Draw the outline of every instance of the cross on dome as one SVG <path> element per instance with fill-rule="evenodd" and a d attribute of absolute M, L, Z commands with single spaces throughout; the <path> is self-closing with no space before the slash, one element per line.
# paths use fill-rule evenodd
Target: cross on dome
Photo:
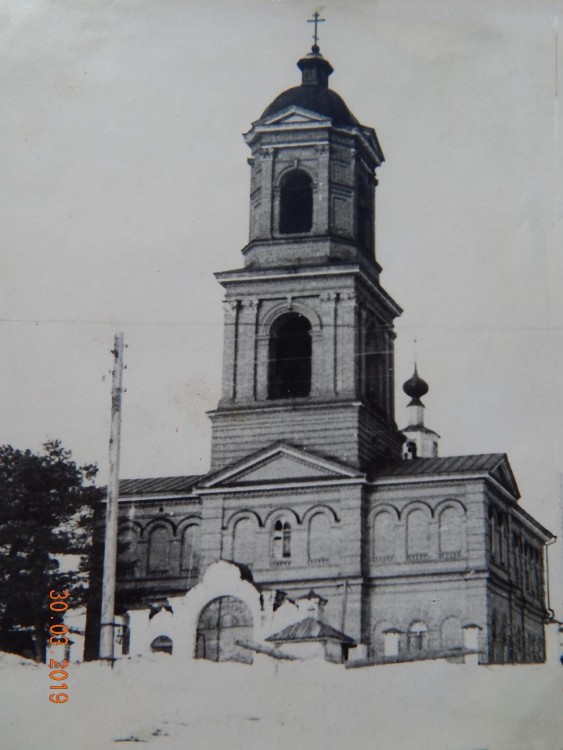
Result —
<path fill-rule="evenodd" d="M 315 11 L 312 19 L 308 19 L 306 23 L 314 23 L 314 34 L 313 36 L 314 44 L 312 48 L 313 52 L 318 53 L 319 51 L 318 43 L 319 39 L 318 34 L 318 24 L 325 21 L 326 19 L 320 17 L 319 11 Z"/>

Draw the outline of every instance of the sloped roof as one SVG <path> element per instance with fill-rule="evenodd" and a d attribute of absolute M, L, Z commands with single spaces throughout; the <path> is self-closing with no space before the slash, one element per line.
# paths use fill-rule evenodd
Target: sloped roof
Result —
<path fill-rule="evenodd" d="M 491 472 L 506 458 L 505 454 L 500 453 L 496 454 L 484 454 L 429 458 L 417 458 L 410 460 L 405 460 L 384 466 L 378 473 L 378 477 L 399 476 L 411 476 L 450 473 L 458 473 Z"/>
<path fill-rule="evenodd" d="M 190 475 L 186 476 L 162 477 L 153 478 L 133 479 L 121 479 L 119 485 L 119 492 L 120 496 L 126 496 L 146 494 L 159 494 L 188 492 L 198 481 L 202 475 Z"/>
<path fill-rule="evenodd" d="M 272 642 L 307 641 L 313 641 L 330 639 L 337 640 L 350 645 L 355 645 L 355 641 L 350 637 L 334 628 L 326 623 L 313 617 L 308 617 L 283 629 L 279 632 L 268 637 L 264 640 Z"/>
<path fill-rule="evenodd" d="M 433 458 L 416 458 L 387 464 L 374 472 L 374 481 L 384 481 L 389 479 L 402 478 L 406 480 L 411 478 L 422 477 L 457 475 L 488 475 L 509 491 L 516 500 L 521 496 L 506 454 L 502 453 L 495 453 Z"/>

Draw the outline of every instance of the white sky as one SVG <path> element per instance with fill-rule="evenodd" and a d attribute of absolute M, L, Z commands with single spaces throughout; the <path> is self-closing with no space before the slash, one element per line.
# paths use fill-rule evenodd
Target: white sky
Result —
<path fill-rule="evenodd" d="M 121 475 L 148 476 L 203 472 L 208 468 L 210 431 L 205 411 L 214 408 L 219 397 L 222 337 L 221 290 L 212 272 L 239 267 L 248 229 L 248 154 L 241 135 L 280 91 L 300 82 L 296 60 L 309 49 L 311 28 L 304 23 L 314 8 L 297 0 L 4 0 L 0 7 L 2 117 L 0 121 L 2 259 L 0 344 L 5 363 L 0 372 L 0 442 L 35 449 L 48 437 L 59 437 L 80 461 L 98 461 L 105 480 L 109 430 L 111 349 L 114 331 L 123 329 L 128 344 Z M 399 387 L 412 372 L 414 335 L 418 336 L 419 371 L 432 388 L 425 400 L 427 424 L 442 435 L 441 455 L 507 451 L 528 510 L 557 534 L 561 528 L 559 486 L 563 463 L 562 159 L 558 142 L 557 61 L 563 81 L 563 39 L 556 48 L 557 21 L 563 6 L 554 0 L 343 0 L 322 6 L 321 49 L 336 69 L 330 81 L 362 123 L 376 127 L 387 161 L 378 172 L 377 256 L 384 269 L 381 282 L 406 311 L 397 324 L 397 419 L 402 425 L 406 400 Z"/>

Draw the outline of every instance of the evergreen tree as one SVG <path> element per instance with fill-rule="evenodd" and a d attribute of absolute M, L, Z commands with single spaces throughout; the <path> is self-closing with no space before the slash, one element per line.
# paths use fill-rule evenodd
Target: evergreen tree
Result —
<path fill-rule="evenodd" d="M 64 449 L 59 441 L 48 441 L 40 454 L 16 449 L 9 445 L 0 446 L 0 649 L 21 651 L 24 636 L 32 641 L 36 661 L 44 661 L 52 614 L 48 592 L 68 590 L 69 594 L 65 601 L 72 607 L 83 604 L 87 593 L 88 554 L 90 549 L 93 509 L 103 492 L 92 484 L 98 469 L 93 465 L 78 467 L 72 459 L 71 452 Z M 70 566 L 68 555 L 77 555 Z"/>

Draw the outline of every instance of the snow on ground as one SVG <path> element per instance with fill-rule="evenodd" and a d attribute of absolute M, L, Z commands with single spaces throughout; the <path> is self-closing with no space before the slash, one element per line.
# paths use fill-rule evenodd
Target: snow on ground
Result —
<path fill-rule="evenodd" d="M 489 667 L 432 662 L 349 669 L 321 662 L 275 662 L 264 656 L 252 666 L 230 663 L 193 662 L 182 666 L 166 655 L 119 662 L 113 670 L 99 663 L 71 664 L 68 669 L 69 703 L 56 705 L 49 702 L 49 667 L 0 653 L 0 746 L 5 750 L 116 750 L 144 746 L 153 750 L 217 750 L 223 743 L 228 750 L 322 750 L 519 750 L 563 750 L 562 669 L 559 664 L 532 666 Z"/>

